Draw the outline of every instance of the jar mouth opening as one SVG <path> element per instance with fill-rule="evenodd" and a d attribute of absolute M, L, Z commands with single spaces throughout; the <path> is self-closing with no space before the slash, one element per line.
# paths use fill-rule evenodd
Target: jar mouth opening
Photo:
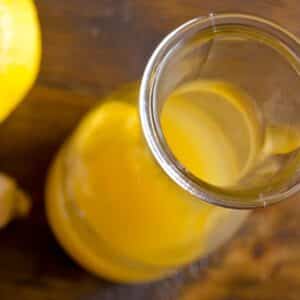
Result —
<path fill-rule="evenodd" d="M 149 60 L 143 75 L 140 88 L 139 103 L 139 108 L 142 130 L 148 146 L 158 164 L 167 175 L 169 177 L 182 188 L 197 198 L 206 202 L 224 207 L 241 209 L 261 207 L 278 202 L 293 195 L 300 190 L 300 182 L 296 181 L 286 189 L 277 189 L 265 192 L 260 189 L 256 189 L 245 191 L 230 190 L 212 185 L 200 179 L 187 170 L 173 154 L 166 142 L 161 126 L 159 117 L 158 84 L 162 68 L 164 68 L 165 59 L 170 56 L 176 47 L 182 43 L 188 38 L 198 33 L 208 29 L 215 31 L 222 25 L 233 25 L 251 27 L 260 32 L 271 35 L 280 44 L 279 48 L 286 52 L 286 58 L 299 76 L 300 72 L 300 41 L 292 34 L 280 26 L 272 22 L 256 16 L 244 14 L 229 13 L 227 14 L 211 14 L 206 17 L 199 17 L 191 20 L 185 23 L 167 35 L 157 47 Z M 300 154 L 296 158 L 297 162 L 300 162 Z M 297 169 L 290 170 L 290 172 L 296 173 Z"/>

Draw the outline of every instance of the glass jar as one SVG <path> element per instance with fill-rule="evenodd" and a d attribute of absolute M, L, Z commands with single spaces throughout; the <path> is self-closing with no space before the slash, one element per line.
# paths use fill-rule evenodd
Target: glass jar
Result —
<path fill-rule="evenodd" d="M 84 268 L 100 276 L 122 282 L 140 282 L 158 279 L 169 275 L 182 266 L 204 256 L 219 247 L 237 231 L 249 213 L 245 208 L 253 208 L 277 202 L 299 190 L 299 177 L 297 170 L 299 165 L 298 138 L 299 129 L 296 111 L 300 103 L 296 95 L 300 92 L 299 69 L 299 42 L 295 37 L 277 25 L 257 17 L 237 14 L 222 14 L 197 18 L 185 23 L 167 36 L 155 50 L 147 65 L 138 94 L 138 84 L 132 84 L 122 88 L 108 97 L 84 119 L 59 152 L 49 174 L 46 196 L 47 215 L 54 233 L 67 252 Z M 249 125 L 250 137 L 255 137 L 256 146 L 251 148 L 251 159 L 243 157 L 243 178 L 230 185 L 221 185 L 199 178 L 188 164 L 181 160 L 166 138 L 167 134 L 162 127 L 162 111 L 171 93 L 200 78 L 205 87 L 219 87 L 242 115 L 241 122 Z M 224 176 L 229 176 L 226 168 L 227 152 L 223 152 L 220 139 L 220 148 L 213 148 L 214 156 L 214 168 Z M 239 124 L 233 124 L 229 138 L 241 152 L 248 137 L 239 134 Z M 251 103 L 246 105 L 235 96 L 237 89 L 225 87 L 219 82 L 229 82 L 242 89 Z M 224 130 L 229 128 L 230 120 L 220 112 L 219 119 Z M 202 137 L 192 136 L 194 140 Z M 198 119 L 203 123 L 207 119 Z"/>

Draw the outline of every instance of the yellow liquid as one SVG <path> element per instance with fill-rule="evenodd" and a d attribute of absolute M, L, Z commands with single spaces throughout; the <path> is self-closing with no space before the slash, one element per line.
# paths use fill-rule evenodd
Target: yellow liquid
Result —
<path fill-rule="evenodd" d="M 210 205 L 193 197 L 184 191 L 168 178 L 158 166 L 147 148 L 141 131 L 137 108 L 134 102 L 137 96 L 136 90 L 124 90 L 115 94 L 86 117 L 75 132 L 69 143 L 62 149 L 54 164 L 49 177 L 47 191 L 47 209 L 48 217 L 54 231 L 64 248 L 85 268 L 97 274 L 117 281 L 132 282 L 151 280 L 165 276 L 179 266 L 189 262 L 215 248 L 233 234 L 248 213 L 243 211 L 234 211 Z M 212 184 L 220 186 L 229 186 L 237 182 L 246 171 L 261 147 L 261 138 L 259 134 L 259 120 L 245 95 L 227 84 L 208 82 L 197 82 L 173 93 L 165 106 L 162 116 L 162 126 L 167 142 L 177 158 L 198 177 Z M 238 130 L 232 131 L 236 126 Z M 210 104 L 206 105 L 208 99 Z"/>
<path fill-rule="evenodd" d="M 174 92 L 165 103 L 161 121 L 165 137 L 173 153 L 184 166 L 197 177 L 211 184 L 224 187 L 234 185 L 246 173 L 262 146 L 263 140 L 260 121 L 253 102 L 243 91 L 227 83 L 215 81 L 202 81 L 198 80 L 185 85 Z"/>

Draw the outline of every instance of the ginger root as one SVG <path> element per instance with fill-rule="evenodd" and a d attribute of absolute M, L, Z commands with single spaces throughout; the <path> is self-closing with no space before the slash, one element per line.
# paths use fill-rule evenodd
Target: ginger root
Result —
<path fill-rule="evenodd" d="M 31 202 L 28 196 L 21 190 L 19 188 L 14 180 L 8 176 L 0 172 L 0 228 L 2 228 L 9 223 L 12 219 L 20 217 L 24 217 L 28 215 L 31 207 Z"/>

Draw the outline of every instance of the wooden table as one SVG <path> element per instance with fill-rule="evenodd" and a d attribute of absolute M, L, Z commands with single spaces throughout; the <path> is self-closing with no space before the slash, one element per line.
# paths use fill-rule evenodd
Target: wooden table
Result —
<path fill-rule="evenodd" d="M 210 12 L 234 11 L 252 13 L 273 19 L 300 36 L 300 5 L 298 0 L 267 0 L 263 1 L 223 0 L 66 0 L 37 0 L 42 27 L 44 48 L 42 68 L 37 84 L 23 103 L 0 128 L 0 165 L 2 170 L 16 177 L 21 185 L 30 192 L 34 200 L 34 207 L 30 218 L 12 223 L 0 233 L 0 300 L 67 300 L 71 299 L 86 300 L 161 300 L 175 299 L 186 300 L 300 300 L 300 199 L 292 199 L 275 206 L 255 212 L 235 239 L 225 248 L 206 260 L 193 265 L 174 277 L 154 284 L 134 286 L 117 285 L 98 279 L 87 273 L 70 260 L 56 243 L 45 220 L 43 201 L 43 193 L 46 171 L 55 152 L 86 111 L 94 105 L 100 97 L 119 85 L 140 78 L 148 57 L 165 34 L 183 22 L 197 15 L 206 15 Z"/>

